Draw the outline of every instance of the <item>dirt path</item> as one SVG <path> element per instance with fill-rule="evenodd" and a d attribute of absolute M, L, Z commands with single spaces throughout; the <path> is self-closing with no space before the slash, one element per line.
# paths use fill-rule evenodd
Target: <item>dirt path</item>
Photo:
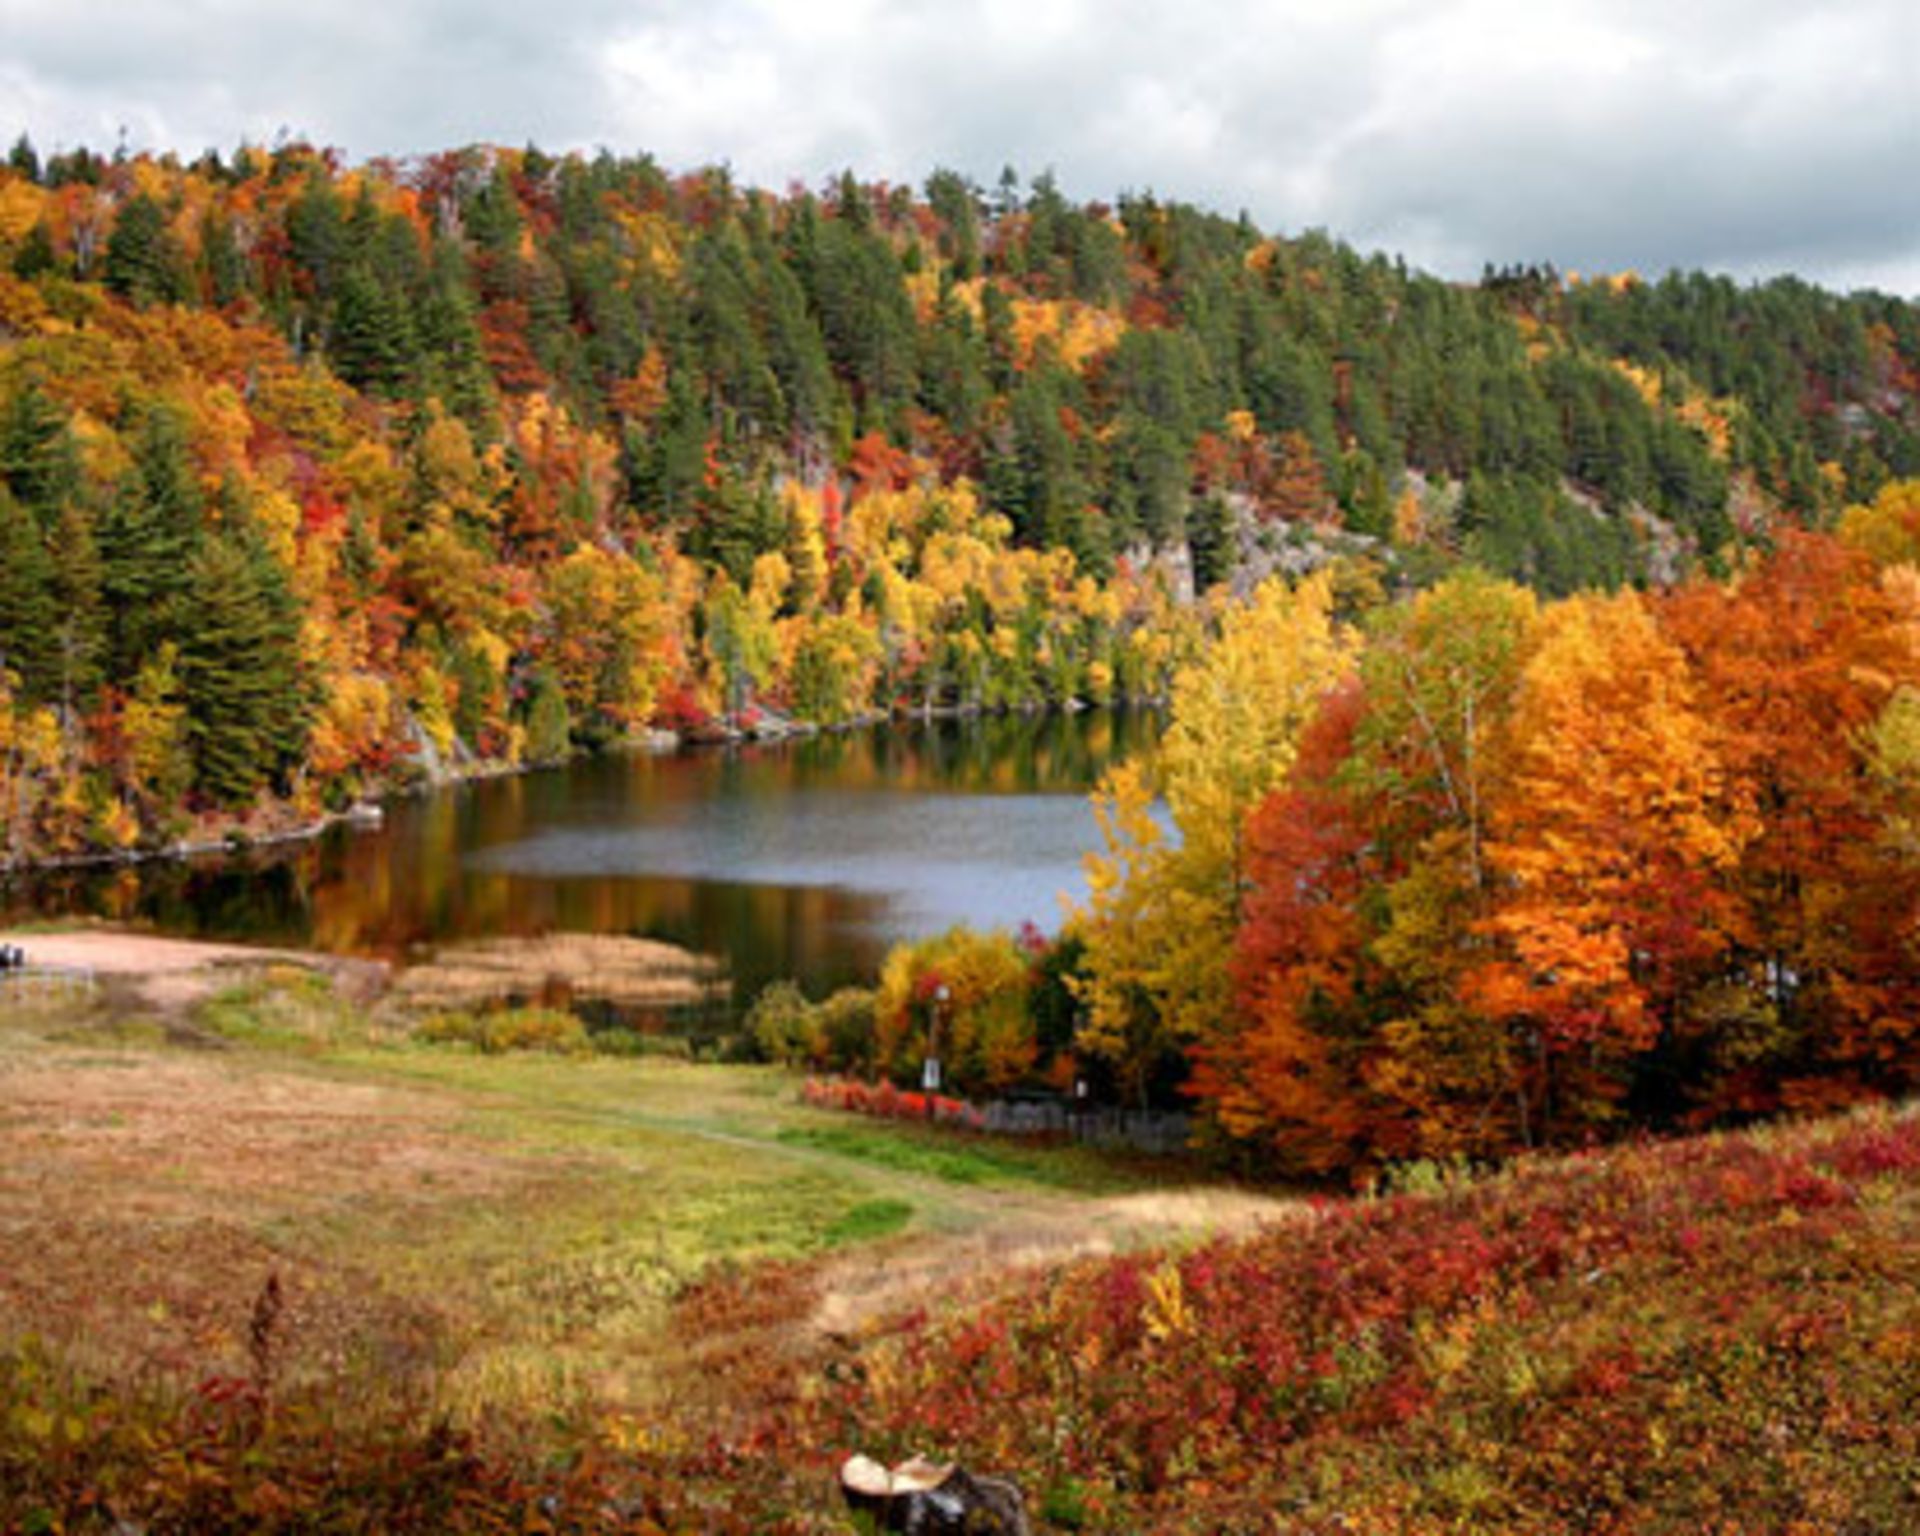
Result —
<path fill-rule="evenodd" d="M 915 1233 L 882 1250 L 866 1249 L 832 1261 L 819 1272 L 820 1299 L 811 1320 L 812 1328 L 832 1341 L 853 1342 L 867 1325 L 922 1304 L 1002 1288 L 1036 1268 L 1163 1243 L 1248 1233 L 1272 1222 L 1297 1218 L 1307 1209 L 1301 1202 L 1213 1186 L 1195 1186 L 1092 1199 L 1048 1194 L 1038 1190 L 972 1189 L 942 1198 L 976 1208 L 982 1224 L 971 1230 L 943 1234 Z"/>
<path fill-rule="evenodd" d="M 88 928 L 62 932 L 0 933 L 0 943 L 20 947 L 29 965 L 89 974 L 123 1000 L 173 1016 L 246 977 L 276 967 L 291 967 L 331 976 L 342 993 L 364 1000 L 376 995 L 385 987 L 389 970 L 383 962 L 326 955 L 315 952 L 171 938 L 112 928 Z"/>

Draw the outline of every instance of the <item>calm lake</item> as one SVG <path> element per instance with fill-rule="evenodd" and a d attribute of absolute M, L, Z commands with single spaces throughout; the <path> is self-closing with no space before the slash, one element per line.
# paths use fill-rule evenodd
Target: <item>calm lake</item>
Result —
<path fill-rule="evenodd" d="M 336 829 L 315 842 L 246 855 L 44 877 L 7 891 L 10 917 L 83 912 L 147 921 L 167 932 L 294 945 L 404 960 L 453 939 L 573 931 L 656 937 L 722 958 L 733 972 L 736 999 L 749 1000 L 767 980 L 792 976 L 813 992 L 870 979 L 890 943 L 957 923 L 1058 926 L 1061 893 L 1084 894 L 1080 857 L 1099 843 L 1086 793 L 1107 766 L 1153 744 L 1161 721 L 1150 713 L 1103 712 L 905 724 L 778 744 L 602 756 L 555 769 L 389 801 L 379 830 Z"/>

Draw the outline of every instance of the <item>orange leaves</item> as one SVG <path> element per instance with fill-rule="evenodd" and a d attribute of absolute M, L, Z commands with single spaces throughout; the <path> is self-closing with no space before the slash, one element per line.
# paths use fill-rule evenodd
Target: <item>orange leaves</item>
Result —
<path fill-rule="evenodd" d="M 649 347 L 631 375 L 615 383 L 608 392 L 608 407 L 616 414 L 641 424 L 650 424 L 667 400 L 667 367 L 664 356 L 657 344 Z"/>
<path fill-rule="evenodd" d="M 1580 596 L 1537 612 L 1528 596 L 1480 577 L 1456 578 L 1379 619 L 1361 661 L 1361 691 L 1330 707 L 1303 744 L 1295 775 L 1254 814 L 1247 828 L 1249 886 L 1235 943 L 1236 1010 L 1195 1044 L 1194 1088 L 1218 1127 L 1312 1170 L 1411 1151 L 1484 1153 L 1590 1133 L 1633 1109 L 1663 1120 L 1910 1091 L 1920 1076 L 1920 966 L 1912 916 L 1920 907 L 1920 581 L 1904 563 L 1880 569 L 1834 540 L 1800 536 L 1732 587 L 1699 582 L 1668 598 Z M 1848 536 L 1886 562 L 1906 554 L 1909 493 L 1896 490 L 1849 518 Z"/>
<path fill-rule="evenodd" d="M 517 300 L 503 299 L 490 303 L 481 315 L 479 323 L 483 349 L 498 387 L 505 394 L 530 393 L 546 388 L 547 374 L 532 351 L 528 336 L 531 319 L 527 306 Z"/>
<path fill-rule="evenodd" d="M 1503 947 L 1497 966 L 1512 968 L 1526 984 L 1488 985 L 1487 993 L 1542 1021 L 1554 1040 L 1592 1045 L 1613 1031 L 1630 1050 L 1646 1047 L 1656 1027 L 1649 1002 L 1670 1001 L 1685 968 L 1699 966 L 1724 947 L 1730 914 L 1716 894 L 1716 877 L 1730 869 L 1755 829 L 1745 786 L 1727 780 L 1683 655 L 1658 630 L 1642 599 L 1626 595 L 1612 598 L 1575 598 L 1548 611 L 1542 641 L 1523 678 L 1509 728 L 1516 743 L 1513 773 L 1494 812 L 1488 859 L 1502 887 L 1498 908 L 1484 927 Z"/>

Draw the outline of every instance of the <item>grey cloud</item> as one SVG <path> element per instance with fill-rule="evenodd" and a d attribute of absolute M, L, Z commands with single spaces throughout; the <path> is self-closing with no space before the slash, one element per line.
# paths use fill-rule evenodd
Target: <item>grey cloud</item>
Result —
<path fill-rule="evenodd" d="M 188 152 L 289 129 L 362 155 L 412 152 L 481 140 L 653 150 L 669 166 L 729 161 L 743 178 L 778 187 L 853 166 L 865 175 L 917 181 L 941 163 L 990 183 L 1008 161 L 1027 174 L 1051 166 L 1072 195 L 1095 198 L 1148 187 L 1291 230 L 1313 225 L 1467 276 L 1484 261 L 1544 259 L 1583 270 L 1706 265 L 1752 275 L 1787 268 L 1838 283 L 1867 279 L 1920 290 L 1920 197 L 1911 168 L 1920 144 L 1920 9 L 1907 0 L 1698 0 L 1681 7 L 1664 0 L 1343 0 L 1191 0 L 1180 7 L 1148 0 L 716 0 L 551 0 L 344 0 L 267 16 L 230 0 L 177 0 L 167 7 L 88 0 L 0 0 L 0 128 L 10 116 L 42 141 L 107 143 L 122 122 L 138 141 Z"/>

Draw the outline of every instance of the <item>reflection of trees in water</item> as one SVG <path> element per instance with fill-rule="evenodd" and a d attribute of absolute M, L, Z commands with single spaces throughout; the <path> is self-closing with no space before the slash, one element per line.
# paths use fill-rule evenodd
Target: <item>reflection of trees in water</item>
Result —
<path fill-rule="evenodd" d="M 983 794 L 1084 792 L 1111 763 L 1151 747 L 1160 732 L 1159 717 L 1139 712 L 1092 712 L 1080 715 L 981 717 L 863 730 L 796 741 L 662 756 L 609 754 L 567 768 L 478 783 L 392 803 L 380 830 L 334 829 L 318 840 L 221 858 L 52 873 L 15 883 L 0 899 L 9 918 L 74 913 L 148 923 L 169 932 L 400 958 L 421 946 L 457 938 L 581 931 L 654 938 L 730 959 L 738 996 L 749 997 L 768 981 L 793 976 L 815 993 L 870 977 L 884 950 L 885 899 L 835 888 L 619 876 L 549 879 L 471 869 L 466 856 L 553 827 L 595 827 L 692 819 L 718 799 L 778 801 L 804 789 L 887 790 Z"/>
<path fill-rule="evenodd" d="M 309 880 L 300 854 L 276 849 L 212 858 L 159 861 L 133 866 L 65 871 L 27 878 L 7 888 L 5 910 L 9 920 L 58 915 L 88 915 L 126 922 L 148 923 L 164 931 L 191 936 L 217 936 L 263 943 L 305 945 L 313 928 Z"/>
<path fill-rule="evenodd" d="M 1158 740 L 1161 717 L 1148 711 L 1097 711 L 1075 716 L 1056 714 L 984 716 L 887 727 L 814 739 L 765 751 L 791 756 L 791 768 L 781 774 L 803 784 L 981 793 L 1079 793 L 1089 788 L 1112 762 L 1131 755 Z"/>

